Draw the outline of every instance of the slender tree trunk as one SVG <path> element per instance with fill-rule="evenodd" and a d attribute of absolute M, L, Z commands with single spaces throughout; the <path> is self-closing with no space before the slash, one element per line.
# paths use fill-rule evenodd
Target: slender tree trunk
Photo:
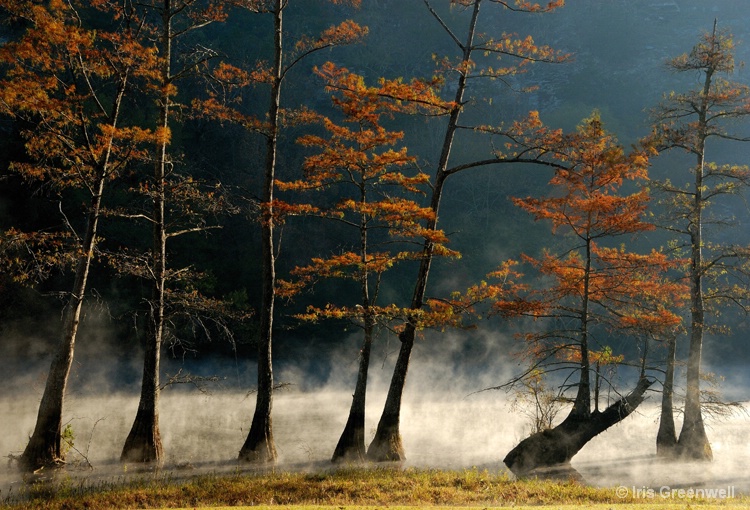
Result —
<path fill-rule="evenodd" d="M 332 457 L 332 462 L 350 461 L 359 462 L 364 461 L 366 457 L 365 430 L 366 388 L 374 329 L 372 324 L 366 324 L 365 329 L 365 336 L 359 359 L 359 366 L 357 380 L 348 418 L 344 429 L 340 437 Z"/>
<path fill-rule="evenodd" d="M 155 341 L 155 335 L 149 333 L 147 340 L 143 372 L 141 393 L 137 413 L 133 424 L 125 442 L 120 458 L 121 462 L 136 462 L 140 463 L 159 462 L 163 461 L 163 449 L 159 426 L 158 404 L 159 400 L 159 367 L 161 344 Z"/>
<path fill-rule="evenodd" d="M 263 309 L 261 319 L 261 328 L 258 349 L 258 383 L 256 405 L 250 429 L 247 438 L 240 451 L 238 459 L 242 461 L 260 463 L 275 463 L 277 456 L 273 437 L 272 418 L 273 388 L 272 346 L 272 334 L 274 297 L 274 262 L 267 262 L 273 259 L 273 226 L 265 223 L 272 223 L 272 219 L 268 218 L 264 220 L 263 233 L 263 255 L 264 259 L 262 293 Z"/>
<path fill-rule="evenodd" d="M 153 285 L 150 315 L 150 324 L 147 332 L 141 393 L 136 417 L 122 450 L 121 462 L 161 462 L 164 457 L 159 425 L 160 357 L 164 329 L 166 288 L 166 241 L 167 237 L 165 212 L 166 192 L 166 177 L 168 162 L 168 142 L 170 94 L 167 89 L 171 82 L 172 34 L 171 25 L 172 15 L 172 0 L 164 0 L 162 15 L 163 32 L 161 38 L 162 56 L 163 60 L 159 120 L 158 129 L 161 133 L 157 148 L 157 161 L 154 172 L 155 197 L 152 215 L 153 225 Z"/>
<path fill-rule="evenodd" d="M 587 417 L 583 417 L 573 412 L 559 425 L 554 428 L 534 434 L 520 442 L 503 460 L 506 465 L 516 476 L 523 477 L 532 475 L 535 469 L 565 465 L 593 438 L 630 415 L 644 400 L 645 392 L 654 382 L 642 377 L 633 391 L 601 412 L 593 412 Z"/>
<path fill-rule="evenodd" d="M 32 471 L 64 461 L 61 448 L 62 415 L 67 384 L 73 360 L 76 341 L 91 263 L 96 245 L 102 200 L 110 169 L 110 162 L 114 141 L 111 137 L 98 165 L 97 178 L 92 188 L 94 193 L 91 199 L 86 228 L 76 266 L 74 281 L 70 298 L 66 306 L 63 318 L 63 329 L 56 353 L 51 363 L 34 430 L 20 460 L 22 470 Z M 116 128 L 122 102 L 127 84 L 128 73 L 120 75 L 120 80 L 114 99 L 110 118 L 112 131 Z"/>
<path fill-rule="evenodd" d="M 374 461 L 396 461 L 405 459 L 400 432 L 400 417 L 401 401 L 405 385 L 410 358 L 415 339 L 416 329 L 415 324 L 407 323 L 404 330 L 399 336 L 401 346 L 392 377 L 385 405 L 373 441 L 368 449 L 367 457 Z M 438 165 L 431 200 L 431 206 L 434 216 L 427 228 L 437 229 L 439 210 L 453 144 L 463 106 L 464 95 L 467 87 L 467 75 L 462 72 L 459 76 L 455 98 L 455 105 L 450 116 Z M 434 245 L 429 240 L 425 242 L 411 306 L 413 310 L 420 310 L 424 304 L 428 279 L 434 252 Z M 474 4 L 466 42 L 463 47 L 462 60 L 468 67 L 471 61 L 474 39 L 480 10 L 481 0 L 476 0 Z"/>
<path fill-rule="evenodd" d="M 402 398 L 415 335 L 415 331 L 411 325 L 407 324 L 405 330 L 399 336 L 401 344 L 386 400 L 385 406 L 378 424 L 375 437 L 368 449 L 367 456 L 371 460 L 380 462 L 395 461 L 402 461 L 406 459 L 400 432 L 400 414 Z"/>
<path fill-rule="evenodd" d="M 350 461 L 361 462 L 366 459 L 365 430 L 365 418 L 367 381 L 372 343 L 375 330 L 375 322 L 371 306 L 377 298 L 379 287 L 379 278 L 374 291 L 375 298 L 371 300 L 369 282 L 368 260 L 369 256 L 368 231 L 369 216 L 363 213 L 360 217 L 359 229 L 360 235 L 360 260 L 362 267 L 360 278 L 364 319 L 364 342 L 360 353 L 357 380 L 348 419 L 332 456 L 332 462 Z M 363 172 L 362 179 L 358 184 L 360 192 L 360 203 L 364 212 L 367 201 L 367 181 Z"/>
<path fill-rule="evenodd" d="M 656 439 L 657 455 L 661 457 L 672 457 L 676 454 L 677 439 L 673 407 L 674 381 L 674 377 L 676 354 L 676 336 L 670 336 L 668 343 L 668 349 L 666 363 L 666 369 L 662 397 L 660 423 Z"/>
<path fill-rule="evenodd" d="M 286 2 L 282 0 L 276 0 L 274 11 L 275 46 L 274 67 L 274 75 L 269 112 L 269 132 L 267 136 L 267 146 L 263 198 L 262 239 L 262 304 L 260 326 L 261 330 L 258 347 L 258 389 L 254 414 L 249 433 L 239 453 L 239 460 L 260 463 L 275 463 L 277 456 L 272 427 L 273 379 L 272 354 L 272 345 L 276 279 L 275 275 L 274 220 L 273 202 L 281 94 L 281 87 L 283 79 L 283 12 Z"/>
<path fill-rule="evenodd" d="M 594 394 L 594 412 L 598 412 L 599 410 L 600 393 L 601 377 L 601 370 L 600 363 L 597 361 L 595 371 Z"/>
<path fill-rule="evenodd" d="M 63 331 L 51 364 L 33 433 L 21 457 L 20 463 L 23 470 L 33 471 L 42 467 L 64 462 L 61 447 L 62 414 L 67 384 L 74 355 L 75 343 L 80 323 L 81 314 L 91 262 L 95 245 L 101 206 L 101 199 L 106 179 L 103 171 L 99 177 L 96 194 L 92 198 L 88 219 L 88 223 L 80 257 L 77 262 L 74 285 L 63 317 Z"/>
<path fill-rule="evenodd" d="M 581 419 L 587 419 L 591 414 L 591 397 L 590 368 L 588 344 L 589 316 L 589 294 L 591 271 L 591 238 L 586 238 L 586 246 L 584 276 L 584 285 L 581 312 L 580 317 L 581 325 L 580 329 L 581 333 L 580 340 L 580 377 L 577 393 L 571 413 Z"/>
<path fill-rule="evenodd" d="M 705 310 L 703 289 L 702 285 L 704 266 L 703 256 L 702 211 L 706 204 L 703 195 L 705 168 L 705 145 L 708 132 L 707 116 L 709 95 L 712 84 L 713 71 L 709 69 L 706 73 L 704 84 L 702 105 L 699 114 L 698 127 L 700 139 L 696 152 L 697 160 L 695 175 L 695 194 L 690 228 L 691 248 L 690 283 L 691 305 L 691 318 L 690 339 L 687 369 L 686 394 L 684 420 L 678 443 L 679 454 L 690 459 L 712 460 L 712 452 L 703 422 L 700 389 L 700 376 L 705 323 Z"/>
<path fill-rule="evenodd" d="M 703 460 L 712 460 L 712 452 L 704 426 L 700 396 L 700 377 L 703 339 L 704 333 L 704 309 L 702 287 L 702 269 L 700 225 L 696 225 L 697 234 L 692 235 L 693 247 L 691 266 L 691 319 L 690 342 L 687 366 L 686 398 L 685 403 L 684 419 L 678 443 L 679 454 L 690 459 Z"/>
<path fill-rule="evenodd" d="M 166 237 L 164 212 L 164 176 L 166 159 L 162 159 L 156 170 L 156 196 L 153 213 L 154 219 L 154 252 L 153 269 L 154 277 L 150 315 L 150 324 L 147 330 L 141 392 L 137 414 L 129 434 L 125 442 L 121 455 L 121 462 L 161 462 L 163 458 L 163 448 L 159 429 L 160 357 L 163 336 L 165 312 L 166 258 Z M 166 158 L 166 146 L 161 146 L 160 151 L 160 158 Z"/>

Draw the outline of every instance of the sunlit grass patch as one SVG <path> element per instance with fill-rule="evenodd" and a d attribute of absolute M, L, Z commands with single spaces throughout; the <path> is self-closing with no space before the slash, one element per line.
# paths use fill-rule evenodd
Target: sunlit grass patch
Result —
<path fill-rule="evenodd" d="M 602 509 L 626 503 L 639 510 L 657 506 L 667 508 L 686 508 L 686 503 L 706 509 L 749 506 L 749 499 L 676 502 L 665 501 L 660 498 L 646 502 L 629 497 L 619 498 L 615 490 L 590 487 L 575 481 L 512 480 L 506 474 L 474 469 L 461 471 L 379 468 L 346 468 L 327 472 L 305 473 L 273 472 L 262 474 L 205 475 L 179 481 L 167 475 L 125 482 L 104 482 L 94 485 L 60 483 L 55 486 L 31 487 L 12 504 L 2 508 L 44 509 L 86 508 L 90 509 L 232 507 L 274 508 L 335 509 L 354 507 L 424 508 L 532 506 L 537 510 L 547 508 L 587 508 Z"/>

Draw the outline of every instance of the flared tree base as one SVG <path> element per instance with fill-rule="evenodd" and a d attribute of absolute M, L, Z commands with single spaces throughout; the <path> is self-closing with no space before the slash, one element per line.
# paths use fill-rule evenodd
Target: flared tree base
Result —
<path fill-rule="evenodd" d="M 132 428 L 127 438 L 120 457 L 120 462 L 143 463 L 162 463 L 164 456 L 163 447 L 160 435 L 158 420 L 152 413 L 144 412 L 139 410 Z"/>
<path fill-rule="evenodd" d="M 659 429 L 656 440 L 656 445 L 657 457 L 665 459 L 673 459 L 679 456 L 678 448 L 678 444 L 675 426 L 671 416 L 666 418 L 663 416 L 661 420 Z"/>
<path fill-rule="evenodd" d="M 347 423 L 334 451 L 331 462 L 336 463 L 362 463 L 366 461 L 367 454 L 364 440 L 365 432 L 364 415 L 357 413 L 350 413 Z"/>
<path fill-rule="evenodd" d="M 59 434 L 51 433 L 32 437 L 22 455 L 17 460 L 19 469 L 24 472 L 31 473 L 46 468 L 56 468 L 65 465 L 65 458 L 60 454 L 59 438 Z"/>
<path fill-rule="evenodd" d="M 252 428 L 245 443 L 239 452 L 238 459 L 241 462 L 266 465 L 275 463 L 277 459 L 277 454 L 274 442 L 269 430 L 268 434 L 263 434 L 257 435 Z"/>
<path fill-rule="evenodd" d="M 406 460 L 404 448 L 398 426 L 379 426 L 375 436 L 367 451 L 367 457 L 370 461 L 377 462 L 401 462 Z"/>
<path fill-rule="evenodd" d="M 684 460 L 701 461 L 713 461 L 713 456 L 712 449 L 704 428 L 702 423 L 691 427 L 684 425 L 677 445 L 677 452 L 680 458 Z"/>
<path fill-rule="evenodd" d="M 594 437 L 631 414 L 643 400 L 645 392 L 654 382 L 647 379 L 641 379 L 636 387 L 631 393 L 614 403 L 602 412 L 597 411 L 586 417 L 571 414 L 559 425 L 554 428 L 534 434 L 520 442 L 503 460 L 507 467 L 518 477 L 527 477 L 542 468 L 549 468 L 568 465 L 573 457 Z"/>
<path fill-rule="evenodd" d="M 275 450 L 268 445 L 259 445 L 255 448 L 243 448 L 238 455 L 238 460 L 242 462 L 257 464 L 272 464 L 276 462 L 277 458 Z"/>

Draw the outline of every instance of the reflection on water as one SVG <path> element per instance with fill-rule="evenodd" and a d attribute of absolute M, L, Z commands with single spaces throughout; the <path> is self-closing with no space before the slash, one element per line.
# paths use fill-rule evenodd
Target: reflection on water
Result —
<path fill-rule="evenodd" d="M 202 473 L 229 474 L 254 470 L 234 460 L 247 434 L 255 398 L 234 392 L 209 395 L 166 392 L 162 397 L 160 422 L 167 459 L 162 470 L 140 469 L 135 465 L 121 465 L 117 460 L 137 407 L 136 396 L 76 397 L 68 401 L 69 414 L 64 420 L 71 423 L 75 437 L 75 448 L 63 473 L 79 485 L 149 477 L 183 478 Z M 574 459 L 572 464 L 587 483 L 598 486 L 697 488 L 704 487 L 734 486 L 737 493 L 750 494 L 750 477 L 746 469 L 750 456 L 750 445 L 746 442 L 749 419 L 743 415 L 713 423 L 709 431 L 715 458 L 713 463 L 676 464 L 657 460 L 654 456 L 658 409 L 644 405 L 639 412 L 592 440 Z M 505 470 L 501 460 L 510 449 L 526 435 L 524 418 L 510 411 L 503 400 L 504 394 L 490 392 L 474 395 L 412 395 L 402 414 L 402 434 L 407 456 L 406 467 L 430 467 L 457 469 L 476 467 L 492 471 Z M 351 398 L 348 392 L 289 393 L 277 393 L 274 406 L 274 431 L 281 469 L 322 471 L 332 467 L 329 460 L 345 422 Z M 33 427 L 38 401 L 30 398 L 23 400 L 0 399 L 0 452 L 4 455 L 20 453 Z M 0 468 L 0 497 L 19 492 L 25 483 L 17 470 L 4 464 Z M 373 437 L 383 400 L 369 399 L 367 428 L 368 436 Z"/>

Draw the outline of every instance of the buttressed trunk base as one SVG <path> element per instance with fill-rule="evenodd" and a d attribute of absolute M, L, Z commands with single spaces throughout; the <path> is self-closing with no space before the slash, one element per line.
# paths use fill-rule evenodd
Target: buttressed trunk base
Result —
<path fill-rule="evenodd" d="M 692 460 L 713 461 L 712 449 L 705 430 L 702 419 L 701 419 L 692 424 L 684 423 L 677 446 L 677 455 L 682 458 L 688 460 Z"/>
<path fill-rule="evenodd" d="M 534 470 L 568 464 L 576 453 L 582 449 L 590 440 L 613 425 L 621 421 L 635 410 L 644 399 L 645 392 L 653 384 L 652 380 L 642 378 L 632 392 L 611 405 L 602 412 L 595 411 L 586 418 L 572 413 L 560 424 L 554 428 L 537 433 L 521 441 L 503 460 L 506 465 L 516 476 L 523 477 L 533 475 Z"/>
<path fill-rule="evenodd" d="M 267 436 L 257 437 L 254 435 L 249 435 L 238 456 L 239 461 L 257 464 L 272 464 L 276 462 L 277 456 L 272 436 L 268 437 Z M 270 425 L 267 427 L 270 429 Z"/>
<path fill-rule="evenodd" d="M 360 463 L 366 461 L 365 436 L 365 416 L 361 413 L 350 413 L 348 420 L 333 454 L 331 461 L 335 463 L 342 462 L 347 462 Z"/>
<path fill-rule="evenodd" d="M 19 466 L 23 471 L 32 472 L 44 467 L 56 466 L 64 464 L 61 446 L 62 408 L 69 373 L 72 361 L 73 344 L 69 342 L 53 361 L 47 381 L 44 394 L 39 409 L 35 429 L 24 451 L 19 460 Z"/>
<path fill-rule="evenodd" d="M 385 404 L 374 438 L 368 449 L 367 454 L 368 459 L 375 462 L 397 462 L 405 460 L 405 454 L 400 433 L 400 413 L 402 396 L 408 371 L 408 367 L 415 337 L 415 329 L 408 324 L 406 329 L 398 335 L 401 345 Z"/>
<path fill-rule="evenodd" d="M 120 458 L 121 462 L 148 463 L 160 463 L 163 459 L 163 448 L 159 428 L 158 417 L 152 411 L 139 409 L 135 421 L 127 438 Z"/>
<path fill-rule="evenodd" d="M 238 458 L 239 461 L 258 464 L 272 464 L 276 462 L 277 456 L 273 435 L 272 416 L 272 395 L 271 390 L 259 390 L 256 407 L 248 436 L 239 453 Z M 270 372 L 260 379 L 272 385 Z"/>
<path fill-rule="evenodd" d="M 376 437 L 370 445 L 366 456 L 371 460 L 377 462 L 400 462 L 406 460 L 405 453 L 397 421 L 395 425 L 384 425 L 384 422 L 394 422 L 394 416 L 384 415 L 381 419 L 381 425 L 378 426 Z"/>
<path fill-rule="evenodd" d="M 673 458 L 678 456 L 678 445 L 675 426 L 673 421 L 669 422 L 662 420 L 660 426 L 657 436 L 656 442 L 657 454 L 658 457 L 667 458 Z"/>
<path fill-rule="evenodd" d="M 18 460 L 20 469 L 26 472 L 32 472 L 44 467 L 56 466 L 64 463 L 61 453 L 61 437 L 59 431 L 61 426 L 53 424 L 58 422 L 54 417 L 46 416 L 40 418 L 40 423 L 42 423 L 44 428 L 42 432 L 33 434 L 25 450 L 22 455 Z"/>

